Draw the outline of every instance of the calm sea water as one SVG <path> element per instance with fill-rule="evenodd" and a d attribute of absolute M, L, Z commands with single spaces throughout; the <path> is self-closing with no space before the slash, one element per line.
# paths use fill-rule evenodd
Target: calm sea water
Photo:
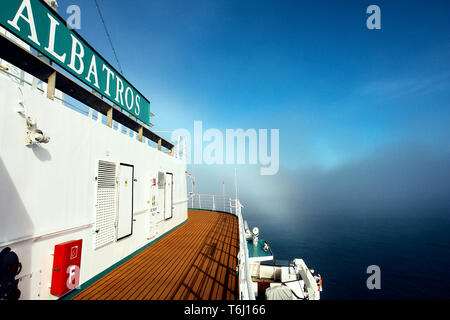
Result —
<path fill-rule="evenodd" d="M 324 291 L 321 299 L 450 299 L 450 212 L 435 210 L 418 210 L 409 212 L 371 213 L 345 213 L 333 212 L 316 214 L 312 213 L 294 213 L 288 217 L 273 216 L 264 218 L 253 212 L 243 212 L 251 228 L 258 226 L 262 238 L 268 241 L 277 259 L 288 260 L 295 258 L 303 258 L 309 267 L 313 268 L 322 275 Z M 368 265 L 378 265 L 381 270 L 381 290 L 367 290 L 366 281 L 369 276 L 366 272 Z"/>

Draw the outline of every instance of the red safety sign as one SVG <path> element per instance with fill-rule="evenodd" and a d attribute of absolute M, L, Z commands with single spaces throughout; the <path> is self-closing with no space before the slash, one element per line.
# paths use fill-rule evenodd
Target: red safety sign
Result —
<path fill-rule="evenodd" d="M 79 286 L 80 276 L 81 257 L 82 247 L 82 239 L 79 240 L 75 240 L 55 245 L 53 266 L 51 288 L 51 294 L 58 296 L 61 296 Z"/>

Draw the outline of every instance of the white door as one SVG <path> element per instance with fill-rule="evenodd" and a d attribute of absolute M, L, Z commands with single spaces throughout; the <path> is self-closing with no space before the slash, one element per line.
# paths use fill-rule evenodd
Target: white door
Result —
<path fill-rule="evenodd" d="M 168 219 L 172 218 L 173 209 L 172 204 L 173 206 L 173 174 L 169 173 L 166 173 L 165 195 L 165 204 L 164 219 Z"/>
<path fill-rule="evenodd" d="M 117 226 L 117 240 L 124 238 L 132 234 L 133 220 L 133 193 L 134 171 L 134 167 L 130 165 L 124 164 L 120 164 L 118 190 L 118 203 Z"/>

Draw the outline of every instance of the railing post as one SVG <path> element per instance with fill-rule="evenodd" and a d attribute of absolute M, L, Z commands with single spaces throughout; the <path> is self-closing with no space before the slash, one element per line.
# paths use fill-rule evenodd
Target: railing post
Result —
<path fill-rule="evenodd" d="M 55 96 L 56 84 L 56 72 L 53 72 L 49 77 L 47 83 L 47 98 L 48 98 L 53 100 Z"/>
<path fill-rule="evenodd" d="M 141 127 L 143 126 L 139 127 L 138 132 L 138 140 L 141 142 L 143 142 L 143 127 Z"/>
<path fill-rule="evenodd" d="M 212 195 L 213 205 L 213 211 L 215 211 L 215 199 L 214 195 Z"/>
<path fill-rule="evenodd" d="M 107 125 L 108 127 L 112 127 L 113 125 L 113 108 L 111 107 L 107 112 Z"/>
<path fill-rule="evenodd" d="M 102 123 L 103 115 L 103 114 L 97 111 L 97 122 L 101 124 Z"/>
<path fill-rule="evenodd" d="M 200 194 L 198 195 L 199 201 L 199 208 L 202 209 L 201 205 L 201 201 Z"/>

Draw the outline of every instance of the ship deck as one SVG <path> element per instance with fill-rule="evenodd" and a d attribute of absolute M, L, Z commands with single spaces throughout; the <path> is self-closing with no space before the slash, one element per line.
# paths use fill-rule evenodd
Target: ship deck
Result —
<path fill-rule="evenodd" d="M 239 244 L 238 221 L 235 216 L 223 213 L 195 210 L 189 210 L 187 222 L 183 225 L 156 242 L 74 295 L 71 299 L 78 300 L 222 300 L 234 300 L 238 298 L 238 280 L 236 275 L 237 257 Z"/>

